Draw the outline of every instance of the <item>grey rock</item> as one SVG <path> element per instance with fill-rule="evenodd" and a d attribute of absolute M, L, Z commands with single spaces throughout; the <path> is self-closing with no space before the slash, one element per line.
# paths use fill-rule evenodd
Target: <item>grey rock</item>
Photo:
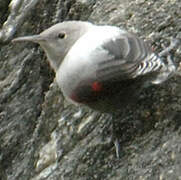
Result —
<path fill-rule="evenodd" d="M 44 53 L 37 45 L 27 43 L 15 45 L 9 42 L 12 37 L 38 33 L 59 21 L 76 19 L 88 20 L 97 24 L 113 24 L 127 29 L 150 41 L 154 47 L 155 51 L 160 52 L 163 44 L 168 45 L 170 37 L 176 37 L 180 30 L 180 10 L 181 6 L 179 0 L 162 2 L 162 0 L 155 1 L 133 0 L 126 1 L 120 0 L 96 0 L 92 1 L 74 0 L 63 0 L 53 1 L 43 0 L 38 2 L 34 1 L 19 0 L 19 9 L 27 8 L 27 12 L 8 9 L 8 3 L 1 4 L 5 13 L 1 23 L 9 22 L 1 27 L 0 54 L 0 174 L 1 180 L 25 180 L 29 179 L 38 180 L 42 179 L 53 180 L 89 180 L 93 179 L 104 180 L 122 179 L 126 180 L 137 179 L 164 179 L 169 180 L 178 179 L 181 175 L 180 167 L 181 161 L 180 157 L 181 149 L 180 136 L 181 108 L 180 77 L 174 77 L 162 86 L 153 87 L 144 91 L 141 95 L 138 104 L 125 110 L 118 118 L 117 132 L 120 137 L 122 156 L 120 160 L 116 159 L 114 147 L 110 140 L 111 128 L 111 116 L 104 114 L 100 114 L 89 109 L 79 108 L 69 104 L 65 101 L 59 89 L 54 81 L 54 74 L 47 63 Z M 181 59 L 180 47 L 173 55 L 177 63 Z M 6 26 L 14 28 L 10 33 L 1 33 L 7 31 Z M 14 20 L 8 21 L 12 16 Z"/>

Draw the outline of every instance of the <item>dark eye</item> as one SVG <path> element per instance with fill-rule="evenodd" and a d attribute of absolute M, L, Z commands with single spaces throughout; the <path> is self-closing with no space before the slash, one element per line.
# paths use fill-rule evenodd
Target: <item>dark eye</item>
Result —
<path fill-rule="evenodd" d="M 62 32 L 58 34 L 58 38 L 63 39 L 65 38 L 66 34 Z"/>

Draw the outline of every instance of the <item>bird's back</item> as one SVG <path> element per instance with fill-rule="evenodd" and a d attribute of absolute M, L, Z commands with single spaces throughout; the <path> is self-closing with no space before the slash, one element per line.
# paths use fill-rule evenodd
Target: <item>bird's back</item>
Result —
<path fill-rule="evenodd" d="M 74 45 L 70 50 L 61 65 L 57 74 L 57 80 L 65 96 L 72 100 L 73 102 L 85 104 L 94 109 L 107 112 L 116 110 L 135 100 L 147 79 L 149 79 L 149 75 L 154 72 L 151 68 L 145 73 L 141 74 L 140 72 L 145 61 L 149 61 L 149 58 L 152 54 L 151 49 L 143 40 L 132 34 L 118 28 L 109 26 L 96 26 L 97 29 L 91 31 L 82 36 Z M 155 72 L 158 70 L 155 65 Z"/>

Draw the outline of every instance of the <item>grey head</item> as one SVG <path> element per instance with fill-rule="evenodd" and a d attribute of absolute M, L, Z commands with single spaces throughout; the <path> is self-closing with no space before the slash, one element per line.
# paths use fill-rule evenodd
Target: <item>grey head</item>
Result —
<path fill-rule="evenodd" d="M 88 22 L 76 21 L 67 21 L 60 23 L 56 24 L 37 35 L 27 36 L 16 38 L 11 41 L 13 42 L 30 41 L 36 43 L 40 44 L 40 45 L 44 50 L 47 56 L 51 66 L 55 71 L 57 71 L 61 63 L 68 52 L 73 45 L 77 40 L 94 26 L 94 25 Z"/>

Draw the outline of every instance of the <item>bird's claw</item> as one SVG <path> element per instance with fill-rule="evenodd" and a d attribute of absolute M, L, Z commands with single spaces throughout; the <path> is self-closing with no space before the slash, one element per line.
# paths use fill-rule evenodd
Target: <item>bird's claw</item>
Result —
<path fill-rule="evenodd" d="M 115 138 L 114 143 L 116 154 L 116 156 L 119 160 L 120 158 L 121 151 L 120 147 L 120 143 L 118 139 L 119 138 Z"/>
<path fill-rule="evenodd" d="M 172 38 L 170 42 L 170 44 L 167 48 L 163 45 L 162 45 L 164 48 L 165 49 L 158 54 L 160 57 L 167 56 L 169 55 L 170 51 L 172 51 L 174 49 L 178 48 L 179 45 L 181 45 L 181 39 L 179 38 Z"/>

